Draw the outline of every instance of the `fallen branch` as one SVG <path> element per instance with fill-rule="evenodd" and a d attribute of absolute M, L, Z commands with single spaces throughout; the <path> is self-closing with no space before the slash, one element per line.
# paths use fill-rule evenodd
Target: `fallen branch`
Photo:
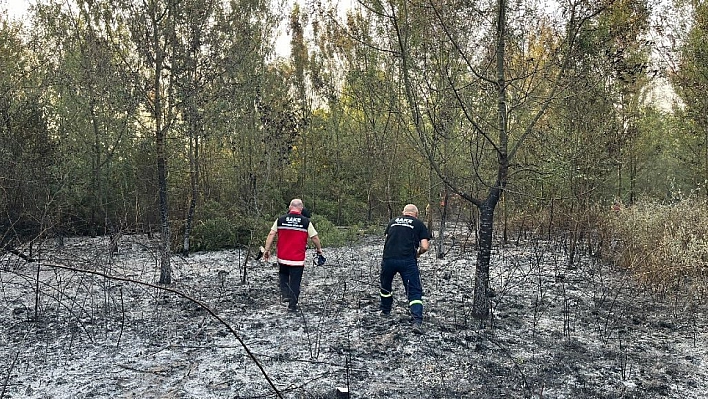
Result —
<path fill-rule="evenodd" d="M 283 398 L 281 393 L 270 378 L 261 364 L 232 326 L 215 313 L 211 308 L 201 301 L 175 289 L 162 285 L 155 284 L 132 279 L 126 277 L 114 276 L 98 271 L 79 268 L 56 264 L 42 264 L 45 266 L 103 277 L 111 280 L 132 283 L 164 291 L 170 292 L 190 301 L 194 303 L 209 313 L 213 318 L 217 320 L 228 329 L 241 345 L 250 358 L 252 359 L 276 394 L 279 398 Z"/>
<path fill-rule="evenodd" d="M 0 399 L 4 398 L 4 397 L 9 381 L 11 375 L 19 356 L 19 352 L 17 352 L 13 360 L 13 361 L 8 370 L 7 375 L 3 383 L 2 391 L 0 393 Z"/>
<path fill-rule="evenodd" d="M 14 248 L 10 247 L 3 247 L 2 250 L 10 253 L 15 255 L 29 263 L 32 263 L 37 261 L 38 260 Z"/>
<path fill-rule="evenodd" d="M 153 374 L 164 377 L 168 375 L 162 371 L 148 370 L 144 370 L 122 364 L 117 365 L 126 370 L 132 371 L 138 373 L 148 373 Z"/>

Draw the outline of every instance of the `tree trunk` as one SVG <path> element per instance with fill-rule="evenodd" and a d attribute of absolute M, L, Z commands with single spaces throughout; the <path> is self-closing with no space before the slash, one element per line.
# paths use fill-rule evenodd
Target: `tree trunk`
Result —
<path fill-rule="evenodd" d="M 170 247 L 171 237 L 169 221 L 168 189 L 167 182 L 167 159 L 166 146 L 167 124 L 163 120 L 165 115 L 163 111 L 163 83 L 162 76 L 166 55 L 159 38 L 160 26 L 157 15 L 152 14 L 151 17 L 153 41 L 153 45 L 155 52 L 153 86 L 154 93 L 153 114 L 155 123 L 156 143 L 156 151 L 158 179 L 159 209 L 161 221 L 161 237 L 159 246 L 160 258 L 160 284 L 171 284 L 171 252 Z"/>
<path fill-rule="evenodd" d="M 705 170 L 704 175 L 704 181 L 708 181 L 708 127 L 707 127 L 703 130 L 705 130 L 704 139 L 704 162 L 705 162 L 704 166 Z M 708 201 L 708 186 L 707 184 L 705 188 L 706 189 L 706 193 L 707 203 Z"/>
<path fill-rule="evenodd" d="M 188 127 L 188 152 L 190 183 L 190 198 L 185 221 L 185 226 L 183 246 L 183 255 L 188 256 L 190 248 L 190 237 L 193 223 L 193 219 L 198 199 L 199 166 L 200 162 L 199 155 L 199 138 L 203 128 L 203 124 L 199 114 L 198 97 L 197 95 L 199 84 L 197 65 L 197 57 L 199 40 L 192 38 L 190 47 L 189 56 L 187 59 L 187 71 L 188 81 L 186 93 L 187 97 L 185 111 Z"/>
<path fill-rule="evenodd" d="M 493 189 L 488 198 L 479 208 L 480 216 L 480 221 L 478 239 L 478 248 L 476 269 L 474 287 L 474 296 L 472 313 L 473 317 L 482 320 L 486 320 L 489 316 L 490 306 L 489 297 L 489 276 L 491 252 L 493 239 L 493 228 L 494 212 L 501 190 L 499 189 Z"/>
<path fill-rule="evenodd" d="M 101 163 L 100 128 L 97 118 L 94 98 L 89 99 L 89 111 L 91 119 L 91 124 L 93 132 L 92 159 L 91 195 L 92 201 L 91 208 L 90 231 L 90 236 L 96 236 L 98 233 L 98 216 L 99 210 L 105 215 L 105 210 L 103 198 L 101 194 L 102 187 L 101 186 L 100 167 Z M 104 226 L 104 235 L 105 233 L 105 224 Z"/>
<path fill-rule="evenodd" d="M 444 235 L 446 226 L 446 222 L 448 214 L 449 200 L 449 190 L 446 186 L 442 203 L 441 217 L 438 236 L 436 252 L 437 254 L 437 258 L 440 259 L 444 258 L 445 254 L 444 243 Z"/>
<path fill-rule="evenodd" d="M 505 68 L 504 62 L 505 52 L 506 10 L 506 0 L 498 0 L 496 62 L 498 99 L 497 118 L 497 126 L 499 137 L 499 144 L 497 150 L 497 160 L 498 164 L 496 184 L 490 189 L 486 200 L 479 204 L 480 218 L 480 223 L 478 243 L 478 250 L 475 281 L 473 309 L 473 317 L 483 320 L 488 319 L 490 310 L 489 299 L 489 272 L 493 233 L 494 211 L 508 180 L 508 172 L 509 162 L 507 150 L 508 145 L 507 122 L 506 89 Z"/>
<path fill-rule="evenodd" d="M 165 148 L 165 141 L 164 132 L 159 132 L 157 140 L 157 149 L 158 157 L 157 161 L 158 173 L 159 195 L 159 204 L 161 220 L 160 261 L 160 284 L 171 284 L 170 246 L 171 236 L 169 222 L 168 202 L 166 161 Z"/>
<path fill-rule="evenodd" d="M 183 246 L 183 255 L 188 256 L 190 248 L 190 238 L 194 215 L 196 207 L 198 194 L 198 176 L 199 172 L 198 163 L 198 137 L 196 133 L 192 133 L 193 137 L 190 140 L 189 158 L 190 164 L 190 191 L 191 191 L 189 204 L 187 214 L 185 220 L 185 228 Z"/>

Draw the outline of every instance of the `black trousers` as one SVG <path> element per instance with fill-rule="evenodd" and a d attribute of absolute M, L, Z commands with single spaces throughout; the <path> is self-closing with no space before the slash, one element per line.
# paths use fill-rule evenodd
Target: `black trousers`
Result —
<path fill-rule="evenodd" d="M 279 282 L 281 294 L 284 299 L 287 298 L 289 301 L 289 307 L 294 309 L 297 305 L 300 293 L 301 282 L 304 270 L 304 266 L 287 266 L 279 263 Z"/>
<path fill-rule="evenodd" d="M 408 298 L 410 311 L 413 317 L 417 321 L 423 321 L 423 304 L 422 299 L 423 291 L 420 277 L 420 273 L 416 258 L 412 257 L 407 259 L 382 259 L 380 279 L 381 286 L 380 293 L 380 310 L 388 314 L 391 310 L 393 302 L 392 283 L 396 274 L 399 273 Z"/>

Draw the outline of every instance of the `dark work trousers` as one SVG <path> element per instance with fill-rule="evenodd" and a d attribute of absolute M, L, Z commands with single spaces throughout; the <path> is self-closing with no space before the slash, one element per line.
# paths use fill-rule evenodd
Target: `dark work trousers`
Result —
<path fill-rule="evenodd" d="M 393 303 L 392 284 L 395 274 L 399 273 L 406 291 L 409 303 L 410 311 L 415 321 L 422 321 L 423 317 L 423 308 L 422 297 L 423 293 L 417 259 L 412 258 L 408 259 L 385 259 L 382 261 L 381 268 L 380 282 L 381 286 L 380 295 L 381 295 L 380 310 L 385 313 L 390 313 Z"/>
<path fill-rule="evenodd" d="M 282 297 L 289 299 L 289 308 L 296 309 L 299 297 L 301 282 L 304 270 L 304 266 L 288 266 L 279 264 L 279 275 L 280 289 Z"/>

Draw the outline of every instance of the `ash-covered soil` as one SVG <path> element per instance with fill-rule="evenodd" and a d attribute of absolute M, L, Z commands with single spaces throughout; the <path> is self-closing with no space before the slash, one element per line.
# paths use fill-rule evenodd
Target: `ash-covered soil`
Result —
<path fill-rule="evenodd" d="M 244 261 L 245 251 L 234 250 L 173 257 L 173 283 L 167 292 L 155 286 L 159 276 L 156 243 L 142 236 L 123 236 L 117 254 L 109 256 L 107 238 L 68 239 L 61 249 L 49 241 L 32 252 L 40 261 L 31 263 L 8 253 L 0 261 L 0 398 L 335 398 L 337 388 L 347 388 L 354 398 L 708 398 L 705 298 L 681 289 L 659 294 L 640 289 L 629 276 L 592 257 L 579 257 L 571 268 L 562 246 L 545 241 L 497 247 L 493 253 L 490 285 L 494 290 L 492 318 L 483 324 L 470 316 L 476 252 L 453 245 L 442 260 L 433 251 L 420 258 L 425 295 L 425 335 L 411 332 L 401 280 L 393 285 L 398 302 L 391 320 L 378 316 L 378 274 L 383 238 L 368 236 L 346 248 L 325 248 L 326 266 L 306 266 L 300 312 L 292 315 L 279 300 L 276 266 L 252 260 Z M 68 270 L 62 267 L 92 270 L 99 274 Z"/>

